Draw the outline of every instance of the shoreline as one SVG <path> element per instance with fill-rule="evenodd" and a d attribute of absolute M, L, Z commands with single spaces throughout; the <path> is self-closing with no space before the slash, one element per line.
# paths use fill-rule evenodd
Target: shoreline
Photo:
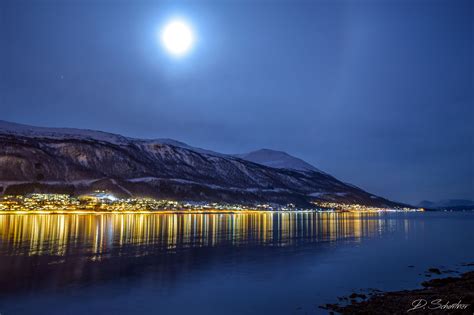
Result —
<path fill-rule="evenodd" d="M 59 215 L 68 214 L 228 214 L 251 213 L 268 213 L 279 212 L 277 211 L 271 211 L 249 210 L 183 210 L 152 210 L 122 211 L 112 211 L 78 210 L 54 210 L 50 211 L 0 211 L 0 215 L 12 214 L 25 215 L 29 215 L 40 214 L 44 215 L 51 214 L 61 214 Z M 295 211 L 285 211 L 288 212 L 297 212 Z M 307 211 L 297 211 L 300 212 L 309 212 Z"/>
<path fill-rule="evenodd" d="M 6 210 L 0 211 L 0 215 L 15 214 L 21 215 L 28 214 L 103 214 L 232 214 L 255 213 L 326 213 L 330 214 L 353 213 L 357 214 L 368 213 L 374 214 L 381 213 L 401 213 L 424 212 L 422 211 L 395 210 L 361 211 L 313 210 L 231 210 L 233 209 L 225 210 L 216 210 L 210 209 L 204 210 L 200 209 L 190 210 L 130 210 L 118 211 L 96 210 L 50 210 L 52 211 L 44 210 L 11 210 L 13 211 Z"/>
<path fill-rule="evenodd" d="M 26 213 L 24 212 L 58 213 L 75 212 L 82 213 L 109 212 L 107 213 L 122 212 L 139 213 L 204 211 L 205 212 L 217 212 L 222 213 L 226 212 L 237 213 L 244 211 L 273 212 L 362 212 L 423 211 L 422 208 L 405 207 L 401 208 L 392 208 L 387 206 L 379 207 L 358 204 L 328 203 L 319 204 L 315 202 L 308 203 L 304 206 L 298 206 L 292 203 L 285 204 L 287 205 L 261 202 L 257 204 L 243 200 L 237 203 L 218 201 L 175 200 L 138 197 L 132 198 L 120 198 L 104 191 L 95 191 L 94 193 L 77 196 L 66 194 L 35 193 L 24 195 L 0 195 L 0 212 Z"/>
<path fill-rule="evenodd" d="M 369 294 L 353 293 L 347 297 L 338 298 L 341 301 L 348 301 L 348 304 L 341 305 L 337 303 L 323 305 L 318 307 L 326 310 L 332 314 L 412 314 L 473 314 L 474 310 L 474 271 L 468 271 L 454 277 L 437 278 L 421 282 L 423 288 L 419 289 L 392 291 L 384 292 L 372 289 Z M 430 268 L 429 272 L 439 275 L 443 273 L 438 268 Z M 463 266 L 474 266 L 474 263 L 468 263 Z"/>

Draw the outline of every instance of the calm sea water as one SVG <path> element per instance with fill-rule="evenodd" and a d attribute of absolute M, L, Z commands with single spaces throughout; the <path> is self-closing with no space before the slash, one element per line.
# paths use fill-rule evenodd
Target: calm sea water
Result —
<path fill-rule="evenodd" d="M 461 264 L 474 261 L 474 213 L 379 213 L 375 214 L 333 213 L 259 213 L 236 214 L 137 214 L 55 215 L 0 215 L 0 311 L 1 315 L 18 314 L 150 314 L 316 314 L 325 313 L 318 306 L 325 303 L 337 302 L 337 297 L 368 288 L 391 290 L 417 287 L 424 278 L 424 271 L 431 267 L 464 270 Z"/>

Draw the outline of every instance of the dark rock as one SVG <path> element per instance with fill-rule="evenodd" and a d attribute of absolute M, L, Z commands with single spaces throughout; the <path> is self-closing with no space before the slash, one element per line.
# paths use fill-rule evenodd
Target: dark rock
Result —
<path fill-rule="evenodd" d="M 441 270 L 437 268 L 430 268 L 429 267 L 428 272 L 440 275 L 441 274 Z"/>
<path fill-rule="evenodd" d="M 459 303 L 468 305 L 466 309 L 420 310 L 414 314 L 473 314 L 474 308 L 474 272 L 468 272 L 459 277 L 452 277 L 441 279 L 435 279 L 421 283 L 426 288 L 414 290 L 406 290 L 393 292 L 389 292 L 378 295 L 371 296 L 368 300 L 357 302 L 345 306 L 341 306 L 334 304 L 326 304 L 327 310 L 331 310 L 343 314 L 405 314 L 412 306 L 413 301 L 419 299 L 430 301 L 441 299 L 443 303 L 447 303 L 452 304 Z"/>
<path fill-rule="evenodd" d="M 365 299 L 368 297 L 364 294 L 352 293 L 349 297 L 349 298 L 354 299 L 358 298 Z"/>

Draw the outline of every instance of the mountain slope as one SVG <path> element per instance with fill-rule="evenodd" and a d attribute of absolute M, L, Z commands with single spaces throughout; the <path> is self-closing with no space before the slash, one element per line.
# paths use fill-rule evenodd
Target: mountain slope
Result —
<path fill-rule="evenodd" d="M 147 196 L 162 198 L 249 203 L 262 202 L 269 202 L 281 204 L 292 203 L 307 206 L 311 201 L 324 200 L 358 203 L 377 206 L 396 206 L 397 204 L 346 184 L 327 174 L 311 170 L 279 169 L 255 163 L 236 157 L 204 150 L 200 153 L 195 149 L 176 144 L 173 140 L 162 141 L 134 139 L 97 131 L 73 129 L 40 128 L 4 122 L 0 122 L 0 192 L 7 194 L 37 191 L 42 192 L 62 192 L 78 194 L 97 189 L 108 189 L 122 196 Z"/>
<path fill-rule="evenodd" d="M 235 155 L 237 157 L 256 163 L 275 168 L 293 169 L 294 170 L 307 171 L 322 172 L 310 164 L 298 158 L 294 157 L 290 155 L 285 152 L 267 149 L 261 149 L 254 151 L 248 153 Z"/>

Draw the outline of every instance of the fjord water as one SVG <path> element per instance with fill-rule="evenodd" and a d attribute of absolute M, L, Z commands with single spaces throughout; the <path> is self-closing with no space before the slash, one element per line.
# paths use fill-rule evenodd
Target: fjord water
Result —
<path fill-rule="evenodd" d="M 390 213 L 247 212 L 236 214 L 7 214 L 0 214 L 0 313 L 5 314 L 134 314 L 145 313 L 168 314 L 313 314 L 326 313 L 317 306 L 338 301 L 336 297 L 350 294 L 361 289 L 375 288 L 385 290 L 393 290 L 418 287 L 427 269 L 433 267 L 463 270 L 462 263 L 474 262 L 474 212 Z"/>

